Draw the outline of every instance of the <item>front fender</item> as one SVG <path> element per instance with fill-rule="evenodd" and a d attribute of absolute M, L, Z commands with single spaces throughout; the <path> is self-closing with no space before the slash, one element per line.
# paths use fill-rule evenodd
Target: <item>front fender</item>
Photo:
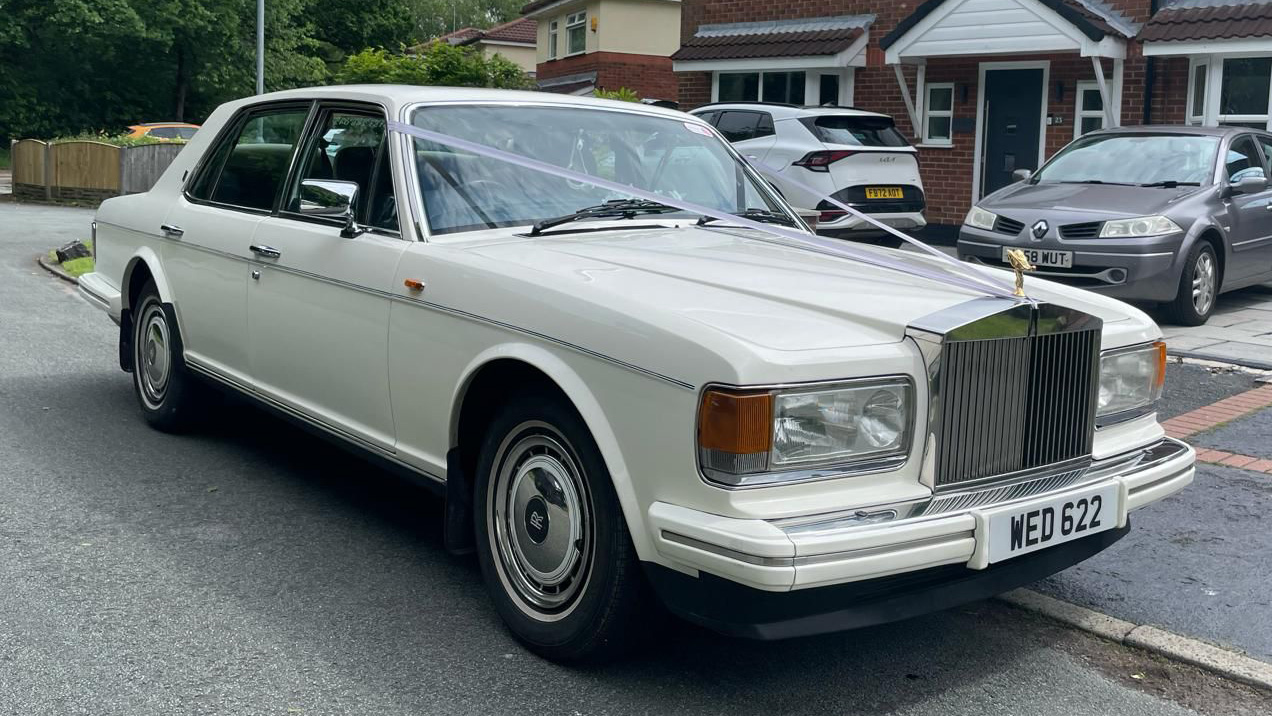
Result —
<path fill-rule="evenodd" d="M 543 372 L 562 390 L 582 417 L 598 447 L 605 462 L 638 553 L 642 559 L 652 558 L 652 548 L 642 517 L 642 513 L 629 470 L 613 426 L 592 389 L 571 365 L 558 354 L 540 346 L 519 342 L 513 342 L 493 346 L 481 352 L 466 366 L 452 394 L 450 428 L 450 447 L 458 445 L 459 420 L 464 398 L 474 378 L 482 367 L 494 361 L 511 359 L 523 362 Z"/>
<path fill-rule="evenodd" d="M 1200 218 L 1188 229 L 1179 251 L 1175 257 L 1172 268 L 1173 274 L 1177 277 L 1181 275 L 1186 261 L 1189 254 L 1198 241 L 1204 240 L 1203 235 L 1210 233 L 1219 236 L 1219 245 L 1217 251 L 1223 281 L 1227 281 L 1229 275 L 1226 267 L 1230 265 L 1232 254 L 1231 246 L 1227 232 L 1215 216 L 1207 215 Z"/>

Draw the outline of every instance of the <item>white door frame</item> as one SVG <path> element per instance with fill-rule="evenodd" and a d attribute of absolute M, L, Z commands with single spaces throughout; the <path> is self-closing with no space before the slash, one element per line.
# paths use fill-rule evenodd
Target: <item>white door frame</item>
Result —
<path fill-rule="evenodd" d="M 972 193 L 971 200 L 974 205 L 981 197 L 982 153 L 984 142 L 984 107 L 985 103 L 984 90 L 987 71 L 1019 69 L 1042 69 L 1042 103 L 1039 118 L 1039 146 L 1038 167 L 1041 167 L 1046 155 L 1046 119 L 1049 99 L 1048 94 L 1050 61 L 1046 60 L 1031 61 L 979 62 L 979 73 L 977 97 L 976 132 L 975 136 Z"/>

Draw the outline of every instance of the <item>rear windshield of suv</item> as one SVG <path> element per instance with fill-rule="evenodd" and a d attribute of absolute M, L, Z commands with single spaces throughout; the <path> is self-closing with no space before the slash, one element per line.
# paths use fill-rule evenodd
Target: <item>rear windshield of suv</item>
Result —
<path fill-rule="evenodd" d="M 891 117 L 839 115 L 822 115 L 799 120 L 823 143 L 857 146 L 884 147 L 899 147 L 908 146 L 906 139 L 895 127 Z"/>

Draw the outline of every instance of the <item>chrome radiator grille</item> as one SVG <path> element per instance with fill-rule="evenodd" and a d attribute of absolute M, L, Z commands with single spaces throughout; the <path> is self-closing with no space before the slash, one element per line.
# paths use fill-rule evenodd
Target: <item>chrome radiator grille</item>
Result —
<path fill-rule="evenodd" d="M 934 480 L 937 487 L 964 484 L 1087 456 L 1092 446 L 1100 331 L 1095 329 L 991 339 L 948 341 L 943 344 L 939 375 L 941 414 L 936 446 Z"/>

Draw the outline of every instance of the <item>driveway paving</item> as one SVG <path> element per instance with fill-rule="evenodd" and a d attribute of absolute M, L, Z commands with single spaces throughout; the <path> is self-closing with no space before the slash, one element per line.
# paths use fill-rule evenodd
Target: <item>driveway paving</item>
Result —
<path fill-rule="evenodd" d="M 205 428 L 186 437 L 155 433 L 140 421 L 127 376 L 116 367 L 116 328 L 65 284 L 34 267 L 34 254 L 87 231 L 88 211 L 0 205 L 0 585 L 0 711 L 24 714 L 727 714 L 1066 714 L 1099 716 L 1269 713 L 1272 701 L 1266 694 L 1051 624 L 998 603 L 986 602 L 885 627 L 779 643 L 755 643 L 724 638 L 675 622 L 657 626 L 655 648 L 608 668 L 566 670 L 521 651 L 503 630 L 485 596 L 473 560 L 452 558 L 441 548 L 441 502 L 306 434 L 240 404 L 210 406 Z M 1139 521 L 1148 529 L 1170 521 L 1170 509 Z"/>
<path fill-rule="evenodd" d="M 1193 436 L 1188 440 L 1195 445 L 1240 454 L 1268 459 L 1272 459 L 1272 409 L 1265 409 L 1210 430 Z"/>

